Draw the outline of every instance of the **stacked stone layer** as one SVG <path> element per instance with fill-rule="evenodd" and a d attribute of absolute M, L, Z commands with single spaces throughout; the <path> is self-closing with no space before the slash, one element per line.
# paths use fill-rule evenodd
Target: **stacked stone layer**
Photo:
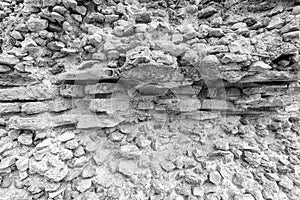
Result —
<path fill-rule="evenodd" d="M 300 106 L 299 71 L 300 1 L 283 1 L 193 0 L 189 1 L 99 0 L 3 0 L 0 4 L 1 49 L 0 60 L 0 200 L 18 199 L 89 200 L 103 199 L 176 200 L 300 200 L 300 148 L 299 137 L 300 125 L 299 110 Z"/>

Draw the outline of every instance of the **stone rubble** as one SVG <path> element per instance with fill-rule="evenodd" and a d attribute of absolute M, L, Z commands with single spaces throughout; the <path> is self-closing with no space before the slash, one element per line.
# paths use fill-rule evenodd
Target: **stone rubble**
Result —
<path fill-rule="evenodd" d="M 268 1 L 206 0 L 175 1 L 171 0 L 151 1 L 135 0 L 2 0 L 0 6 L 0 116 L 0 200 L 72 200 L 120 199 L 126 200 L 300 200 L 300 145 L 299 140 L 300 126 L 299 77 L 300 1 L 272 0 Z"/>

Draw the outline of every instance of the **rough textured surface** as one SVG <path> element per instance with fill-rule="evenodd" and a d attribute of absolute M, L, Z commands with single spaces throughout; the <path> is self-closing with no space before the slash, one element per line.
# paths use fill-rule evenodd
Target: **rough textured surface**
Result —
<path fill-rule="evenodd" d="M 0 200 L 174 200 L 300 200 L 300 136 L 299 40 L 300 0 L 213 0 L 53 0 L 1 0 L 0 5 L 0 192 Z"/>

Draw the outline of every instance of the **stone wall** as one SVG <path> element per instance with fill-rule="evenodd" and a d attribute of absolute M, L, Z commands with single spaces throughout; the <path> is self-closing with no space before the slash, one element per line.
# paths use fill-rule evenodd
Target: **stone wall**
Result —
<path fill-rule="evenodd" d="M 299 116 L 300 100 L 299 76 L 300 20 L 300 1 L 279 0 L 212 0 L 176 0 L 149 1 L 137 0 L 1 0 L 0 5 L 1 46 L 0 66 L 0 200 L 60 199 L 67 200 L 110 200 L 114 199 L 131 200 L 300 200 L 300 120 Z"/>

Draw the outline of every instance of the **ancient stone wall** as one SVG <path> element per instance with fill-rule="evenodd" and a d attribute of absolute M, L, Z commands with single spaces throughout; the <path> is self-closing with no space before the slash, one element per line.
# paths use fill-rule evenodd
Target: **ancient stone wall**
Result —
<path fill-rule="evenodd" d="M 300 42 L 300 1 L 296 0 L 149 0 L 1 0 L 0 5 L 0 30 L 1 35 L 0 66 L 0 200 L 111 200 L 115 199 L 126 200 L 300 200 L 300 96 L 299 79 L 300 59 L 299 54 Z"/>

